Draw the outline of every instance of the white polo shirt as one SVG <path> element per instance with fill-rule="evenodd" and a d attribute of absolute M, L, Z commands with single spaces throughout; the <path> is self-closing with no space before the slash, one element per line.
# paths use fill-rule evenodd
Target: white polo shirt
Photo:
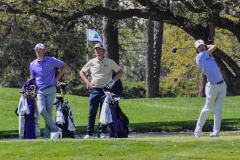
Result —
<path fill-rule="evenodd" d="M 95 88 L 102 88 L 106 86 L 112 79 L 112 74 L 114 69 L 115 72 L 118 72 L 120 69 L 120 67 L 111 59 L 104 57 L 104 58 L 101 62 L 96 58 L 90 60 L 82 69 L 82 71 L 86 73 L 88 71 L 92 72 L 91 73 L 92 78 L 91 83 L 95 85 Z"/>

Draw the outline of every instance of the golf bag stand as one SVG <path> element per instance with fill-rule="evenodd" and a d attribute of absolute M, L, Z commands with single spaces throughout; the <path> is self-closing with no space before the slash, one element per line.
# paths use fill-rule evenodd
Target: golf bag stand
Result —
<path fill-rule="evenodd" d="M 35 110 L 37 110 L 35 103 L 36 93 L 36 86 L 34 86 L 35 82 L 35 78 L 31 79 L 30 79 L 27 81 L 26 82 L 22 88 L 22 91 L 19 92 L 22 94 L 22 98 L 21 96 L 20 101 L 19 107 L 18 107 L 15 112 L 19 117 L 19 137 L 25 139 L 33 139 L 40 135 L 40 128 L 39 123 L 35 122 L 34 121 L 34 113 L 36 113 Z M 18 111 L 19 114 L 17 114 L 17 109 Z"/>

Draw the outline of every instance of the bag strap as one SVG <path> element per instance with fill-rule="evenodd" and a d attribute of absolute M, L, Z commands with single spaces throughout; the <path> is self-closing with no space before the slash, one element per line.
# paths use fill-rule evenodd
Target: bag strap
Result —
<path fill-rule="evenodd" d="M 18 112 L 18 108 L 16 108 L 15 113 L 18 117 L 20 115 L 16 112 Z"/>

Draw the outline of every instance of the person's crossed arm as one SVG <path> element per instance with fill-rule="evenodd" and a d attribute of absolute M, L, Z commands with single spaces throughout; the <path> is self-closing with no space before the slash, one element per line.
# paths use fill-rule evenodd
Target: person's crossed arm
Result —
<path fill-rule="evenodd" d="M 118 72 L 115 72 L 118 74 L 113 78 L 114 79 L 110 81 L 110 82 L 106 87 L 106 88 L 111 89 L 115 82 L 120 79 L 123 74 L 122 68 L 121 70 L 120 68 Z"/>

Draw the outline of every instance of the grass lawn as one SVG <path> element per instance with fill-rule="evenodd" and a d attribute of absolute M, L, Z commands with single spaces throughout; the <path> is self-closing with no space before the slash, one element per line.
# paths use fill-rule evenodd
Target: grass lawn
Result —
<path fill-rule="evenodd" d="M 218 138 L 209 137 L 209 133 L 203 133 L 200 138 L 195 138 L 193 134 L 187 135 L 184 134 L 176 135 L 130 137 L 125 139 L 93 139 L 89 140 L 77 139 L 64 139 L 60 141 L 54 141 L 42 139 L 35 139 L 31 140 L 21 139 L 0 139 L 0 159 L 9 160 L 14 159 L 22 159 L 26 160 L 33 159 L 42 159 L 46 160 L 51 159 L 112 159 L 134 159 L 140 160 L 159 159 L 212 159 L 232 159 L 239 159 L 240 138 L 239 125 L 240 121 L 239 116 L 239 112 L 240 97 L 226 97 L 224 104 L 221 129 L 224 131 L 237 130 L 233 132 L 221 132 Z M 205 98 L 160 98 L 148 99 L 145 98 L 141 99 L 121 99 L 120 104 L 123 111 L 128 117 L 130 121 L 129 128 L 131 132 L 159 132 L 164 131 L 168 132 L 179 131 L 193 131 L 200 112 L 205 102 Z M 0 88 L 0 106 L 1 110 L 0 115 L 0 137 L 18 137 L 18 117 L 13 113 L 18 106 L 19 99 L 22 94 L 18 93 L 21 89 Z M 68 95 L 64 97 L 69 99 L 73 112 L 75 123 L 83 135 L 86 131 L 87 120 L 88 114 L 88 97 L 83 97 Z M 203 131 L 211 131 L 213 122 L 213 110 L 209 116 L 204 126 Z M 43 133 L 44 121 L 43 119 L 39 122 Z M 54 115 L 56 110 L 54 108 Z"/>
<path fill-rule="evenodd" d="M 0 160 L 4 159 L 8 160 L 15 159 L 22 159 L 26 160 L 33 159 L 45 160 L 52 159 L 50 160 L 65 159 L 69 160 L 72 159 L 111 159 L 118 160 L 127 159 L 131 160 L 156 159 L 196 159 L 205 160 L 209 159 L 214 160 L 225 159 L 223 160 L 232 159 L 239 159 L 240 136 L 234 136 L 230 135 L 213 138 L 207 136 L 203 136 L 200 138 L 196 138 L 192 136 L 180 135 L 176 135 L 174 136 L 155 136 L 133 137 L 125 139 L 93 139 L 89 140 L 71 139 L 64 139 L 60 141 L 55 141 L 38 139 L 32 140 L 0 140 Z"/>
<path fill-rule="evenodd" d="M 131 132 L 158 132 L 165 131 L 169 132 L 178 131 L 193 131 L 201 110 L 205 103 L 205 98 L 156 98 L 150 99 L 142 98 L 140 99 L 124 99 L 120 100 L 120 106 L 125 114 L 127 115 L 130 121 L 129 128 Z M 18 117 L 13 113 L 18 106 L 19 100 L 21 94 L 19 93 L 20 89 L 4 88 L 0 88 L 0 109 L 1 107 L 0 117 L 1 121 L 0 126 L 0 137 L 13 136 L 18 136 Z M 234 97 L 226 97 L 224 103 L 222 118 L 222 122 L 221 129 L 226 131 L 227 130 L 238 130 L 240 122 L 239 116 L 240 108 L 240 99 L 239 95 Z M 83 134 L 86 132 L 88 115 L 88 97 L 84 97 L 69 95 L 65 95 L 64 98 L 68 98 L 70 102 L 72 108 L 74 120 L 76 125 L 78 129 Z M 204 126 L 203 131 L 211 131 L 213 123 L 213 110 L 209 115 L 207 120 Z M 40 122 L 40 126 L 43 132 L 44 124 L 44 120 L 42 119 L 38 122 Z M 54 117 L 56 112 L 54 107 Z M 97 127 L 97 120 L 96 122 L 96 129 Z"/>

